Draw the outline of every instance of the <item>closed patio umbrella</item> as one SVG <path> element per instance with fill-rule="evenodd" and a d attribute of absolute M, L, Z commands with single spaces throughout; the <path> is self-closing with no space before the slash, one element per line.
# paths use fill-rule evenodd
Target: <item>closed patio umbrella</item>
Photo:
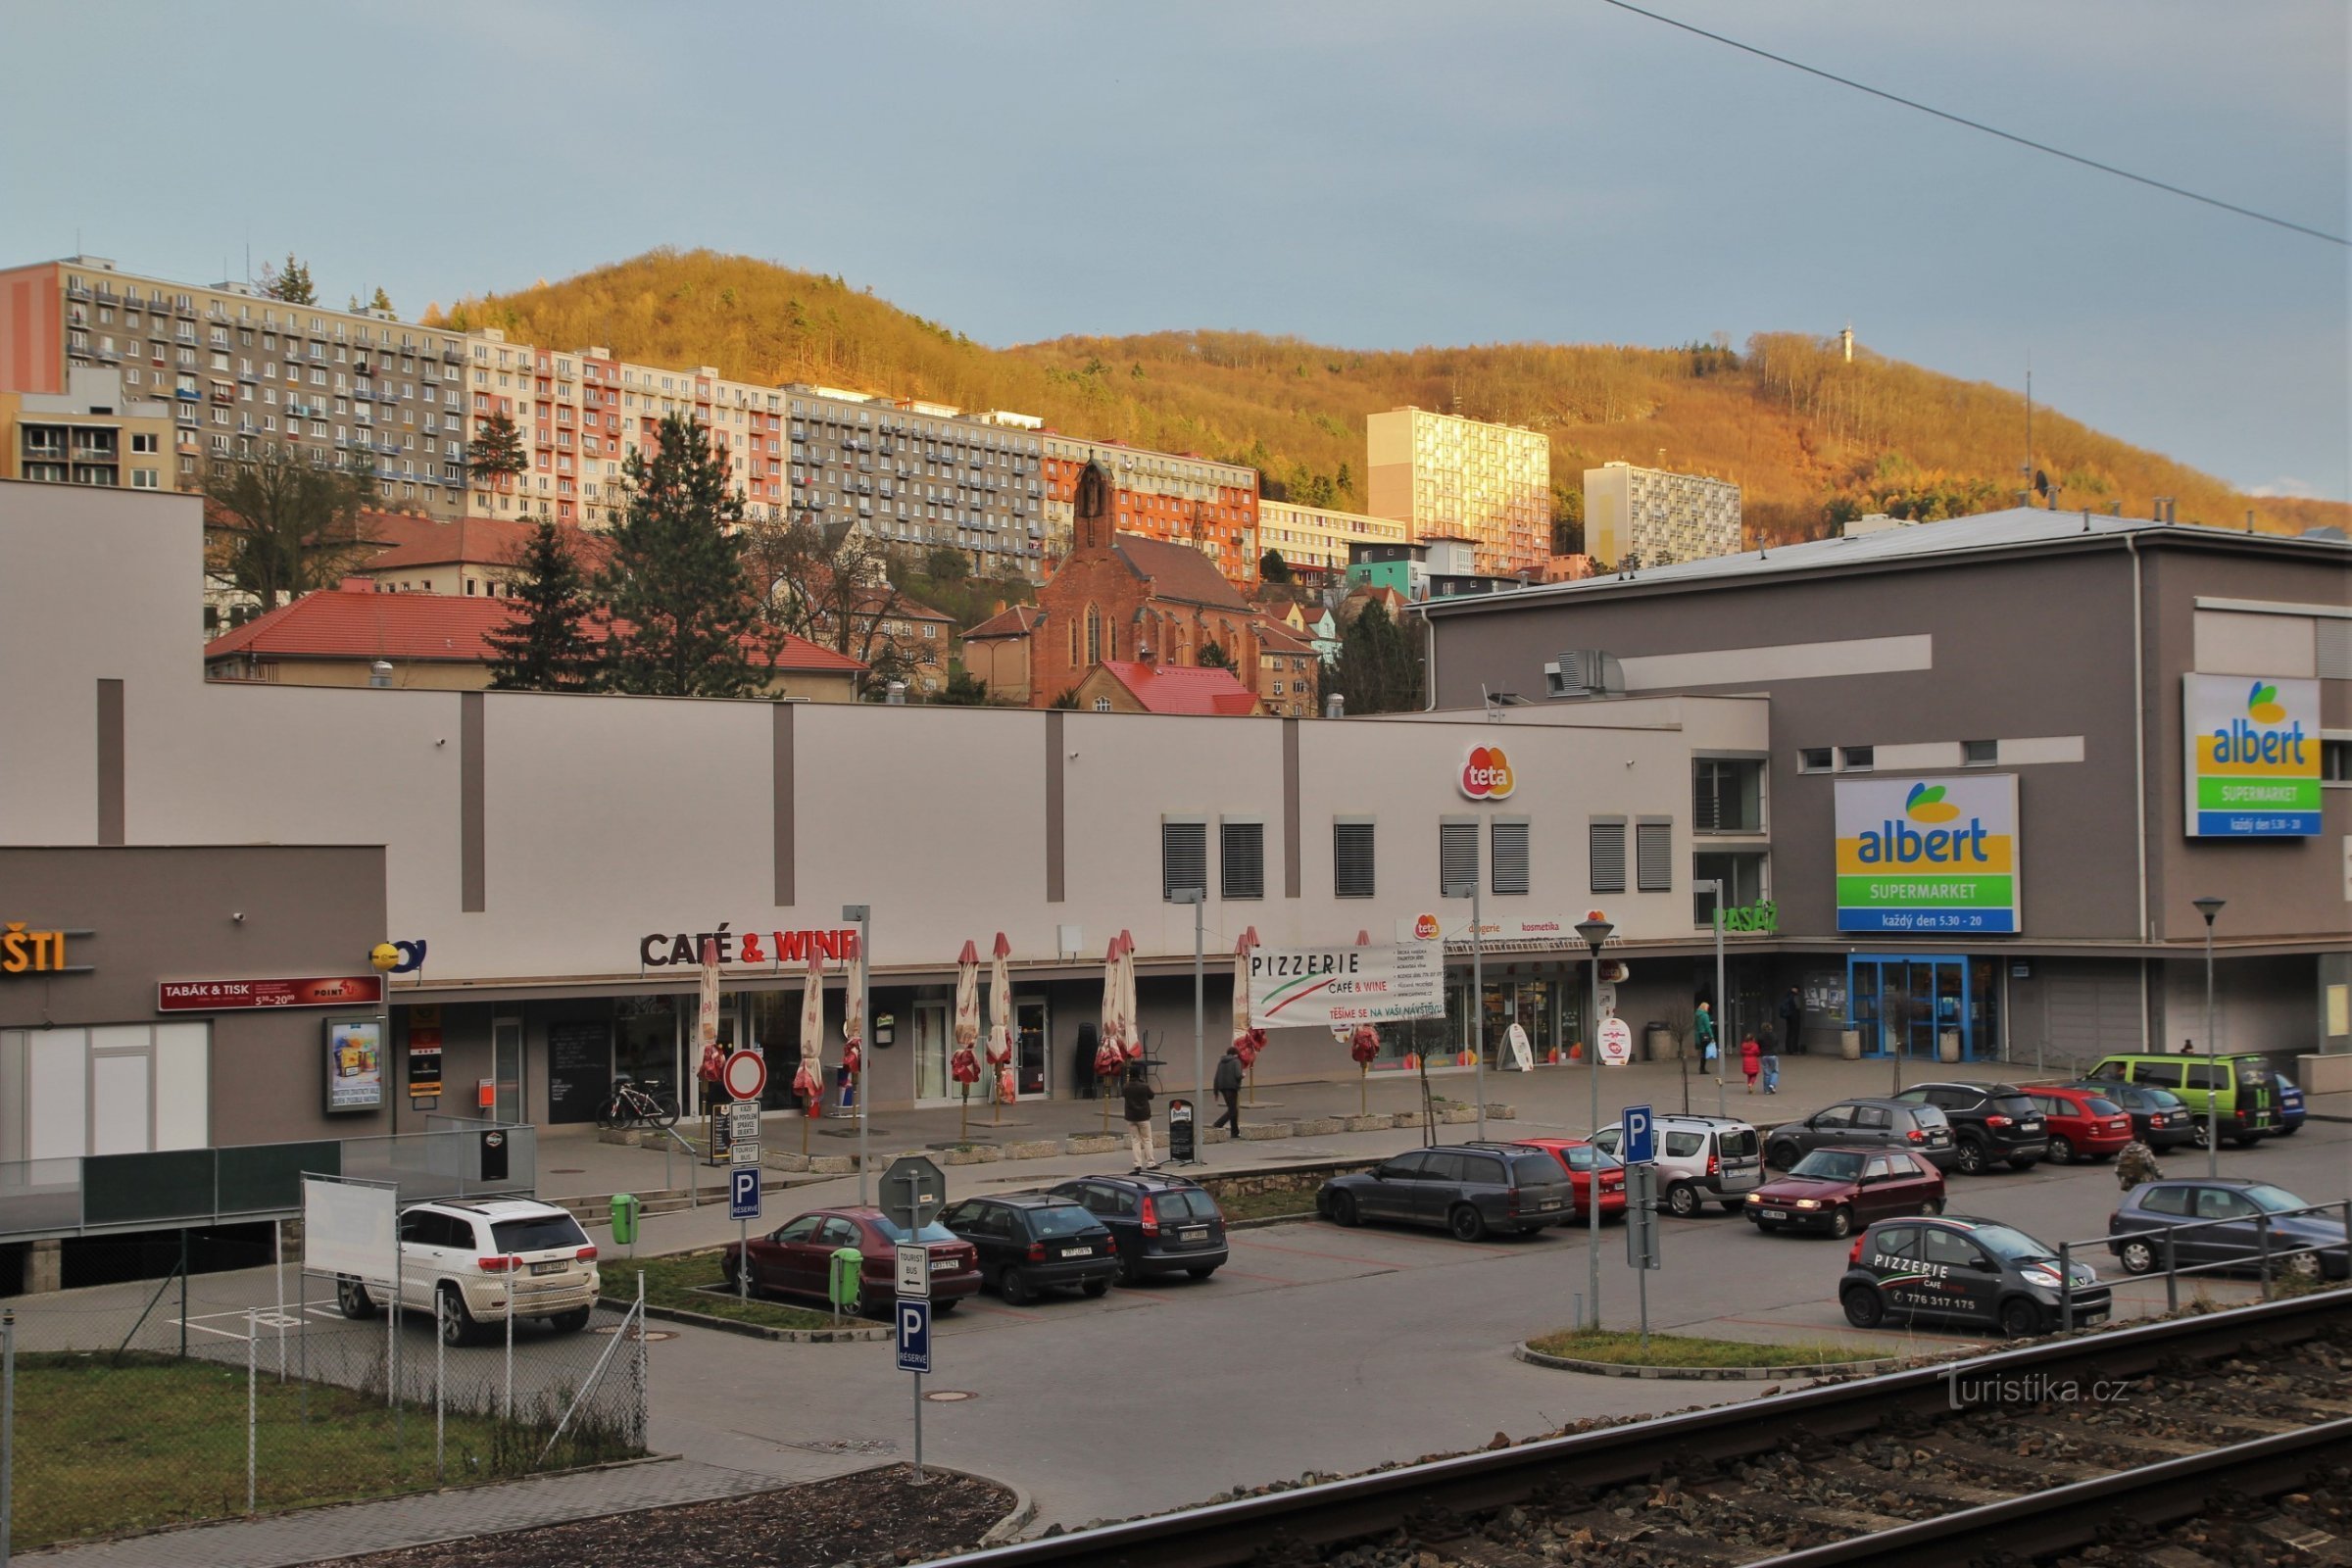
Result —
<path fill-rule="evenodd" d="M 699 1049 L 696 1073 L 703 1086 L 702 1096 L 708 1113 L 714 1118 L 720 1098 L 717 1089 L 724 1062 L 717 1043 L 720 1008 L 720 977 L 716 941 L 707 939 L 701 946 L 700 960 L 697 1034 Z"/>
<path fill-rule="evenodd" d="M 806 1101 L 806 1114 L 803 1124 L 803 1152 L 808 1152 L 808 1122 L 821 1114 L 822 1084 L 821 1055 L 823 1037 L 823 977 L 821 953 L 810 943 L 808 971 L 805 983 L 801 1024 L 801 1058 L 793 1080 L 794 1090 Z"/>
<path fill-rule="evenodd" d="M 1121 1042 L 1120 1018 L 1122 987 L 1120 943 L 1113 937 L 1106 946 L 1099 1021 L 1099 1042 L 1094 1065 L 1098 1080 L 1114 1080 L 1124 1067 L 1125 1054 Z M 1102 1129 L 1107 1134 L 1108 1097 L 1105 1093 L 1102 1114 Z"/>
<path fill-rule="evenodd" d="M 959 1138 L 968 1133 L 968 1105 L 971 1085 L 979 1079 L 979 1064 L 975 1050 L 980 1032 L 978 990 L 979 956 L 975 946 L 968 938 L 959 954 L 953 1029 L 956 1048 L 951 1061 L 952 1074 L 962 1087 L 962 1113 Z"/>
<path fill-rule="evenodd" d="M 859 1112 L 863 1114 L 862 1067 L 864 1044 L 864 984 L 865 960 L 861 945 L 854 934 L 849 940 L 850 957 L 845 979 L 844 1064 L 850 1074 Z"/>
<path fill-rule="evenodd" d="M 1143 1058 L 1145 1052 L 1137 996 L 1136 944 L 1130 931 L 1122 929 L 1119 936 L 1121 951 L 1121 1009 L 1122 1043 L 1127 1057 L 1131 1060 Z"/>
<path fill-rule="evenodd" d="M 1236 965 L 1233 984 L 1233 1044 L 1240 1061 L 1250 1076 L 1250 1102 L 1254 1104 L 1254 1061 L 1266 1046 L 1266 1037 L 1263 1031 L 1252 1026 L 1250 1014 L 1250 956 L 1258 941 L 1253 925 L 1245 931 L 1236 946 Z"/>
<path fill-rule="evenodd" d="M 990 971 L 987 1057 L 992 1073 L 992 1096 L 996 1108 L 993 1119 L 1000 1119 L 1003 1104 L 1014 1098 L 1017 1091 L 1011 1064 L 1013 1051 L 1011 1023 L 1012 1016 L 1008 965 L 1010 943 L 1001 930 L 996 936 Z"/>

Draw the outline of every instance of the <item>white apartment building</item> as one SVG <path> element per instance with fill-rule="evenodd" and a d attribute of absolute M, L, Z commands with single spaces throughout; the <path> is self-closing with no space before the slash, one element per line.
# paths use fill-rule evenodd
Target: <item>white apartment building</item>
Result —
<path fill-rule="evenodd" d="M 1551 553 L 1552 511 L 1548 438 L 1541 432 L 1406 407 L 1371 415 L 1367 421 L 1368 507 L 1374 515 L 1405 521 L 1411 543 L 1433 535 L 1460 535 L 1478 541 L 1477 571 L 1497 576 L 1541 568 Z"/>
<path fill-rule="evenodd" d="M 1614 566 L 1636 557 L 1642 566 L 1650 567 L 1738 553 L 1742 547 L 1740 489 L 1737 484 L 1713 478 L 1635 466 L 1619 461 L 1584 472 L 1586 554 Z"/>
<path fill-rule="evenodd" d="M 1334 510 L 1261 499 L 1258 508 L 1259 550 L 1276 552 L 1290 567 L 1310 567 L 1343 574 L 1349 564 L 1351 544 L 1407 544 L 1407 525 L 1399 520 Z"/>

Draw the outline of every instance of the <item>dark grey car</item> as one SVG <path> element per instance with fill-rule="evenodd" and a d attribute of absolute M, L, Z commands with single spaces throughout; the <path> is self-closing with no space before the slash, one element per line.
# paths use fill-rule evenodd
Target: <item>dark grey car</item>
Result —
<path fill-rule="evenodd" d="M 1943 1112 L 1935 1105 L 1879 1098 L 1859 1098 L 1837 1102 L 1807 1117 L 1773 1129 L 1766 1142 L 1766 1163 L 1774 1169 L 1787 1170 L 1811 1150 L 1822 1147 L 1858 1148 L 1886 1147 L 1903 1149 L 1926 1159 L 1940 1172 L 1950 1170 L 1957 1155 L 1952 1129 Z"/>
<path fill-rule="evenodd" d="M 2201 1265 L 2260 1270 L 2267 1256 L 2273 1273 L 2306 1277 L 2322 1273 L 2334 1281 L 2352 1277 L 2352 1260 L 2342 1209 L 2299 1212 L 2312 1207 L 2294 1195 L 2269 1183 L 2239 1178 L 2163 1179 L 2138 1185 L 2127 1194 L 2109 1221 L 2110 1249 L 2130 1274 L 2145 1274 L 2163 1268 L 2167 1261 L 2165 1231 L 2174 1232 L 2170 1259 L 2180 1268 Z"/>
<path fill-rule="evenodd" d="M 1574 1208 L 1571 1185 L 1559 1161 L 1547 1152 L 1516 1145 L 1472 1144 L 1413 1150 L 1392 1157 L 1371 1171 L 1346 1174 L 1327 1181 L 1318 1194 L 1318 1212 L 1344 1226 L 1373 1219 L 1443 1227 L 1460 1241 L 1476 1241 L 1495 1229 L 1530 1233 L 1563 1221 Z"/>

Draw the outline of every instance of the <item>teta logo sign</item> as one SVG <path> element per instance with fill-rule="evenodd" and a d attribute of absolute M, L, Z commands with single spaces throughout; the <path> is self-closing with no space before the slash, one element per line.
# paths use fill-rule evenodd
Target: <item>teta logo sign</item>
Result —
<path fill-rule="evenodd" d="M 1418 916 L 1414 924 L 1414 936 L 1417 941 L 1436 941 L 1442 936 L 1442 927 L 1436 914 L 1424 912 Z"/>
<path fill-rule="evenodd" d="M 2321 760 L 2317 738 L 2320 721 L 2318 680 L 2190 674 L 2183 677 L 2183 707 L 2186 740 L 2185 828 L 2189 836 L 2234 838 L 2311 836 L 2321 832 Z"/>
<path fill-rule="evenodd" d="M 1499 801 L 1509 798 L 1515 789 L 1515 774 L 1502 747 L 1482 744 L 1471 749 L 1458 782 L 1461 793 L 1469 799 Z"/>

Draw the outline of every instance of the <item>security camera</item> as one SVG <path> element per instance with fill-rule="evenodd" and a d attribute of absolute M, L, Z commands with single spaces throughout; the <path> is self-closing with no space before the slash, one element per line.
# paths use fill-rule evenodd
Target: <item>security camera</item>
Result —
<path fill-rule="evenodd" d="M 242 923 L 245 919 L 245 914 L 241 911 L 233 911 L 231 915 L 232 922 L 237 923 Z"/>

